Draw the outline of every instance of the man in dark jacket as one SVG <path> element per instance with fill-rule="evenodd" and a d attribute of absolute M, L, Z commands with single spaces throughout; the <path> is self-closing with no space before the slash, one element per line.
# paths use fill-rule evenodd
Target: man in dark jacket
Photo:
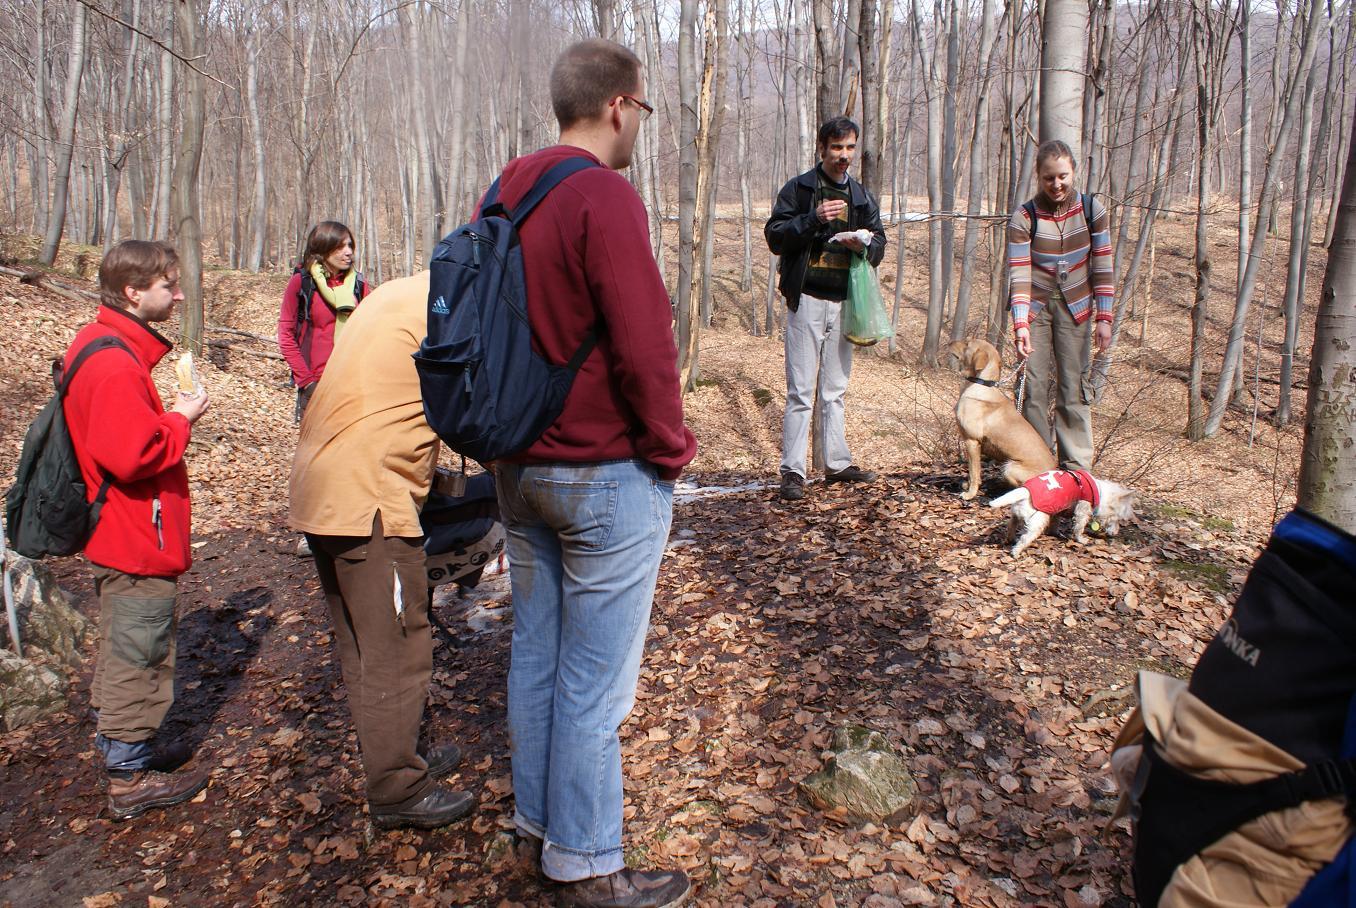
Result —
<path fill-rule="evenodd" d="M 844 430 L 844 399 L 851 371 L 853 346 L 841 333 L 841 303 L 847 298 L 849 270 L 853 256 L 865 256 L 874 268 L 882 261 L 886 239 L 875 198 L 847 172 L 854 159 L 860 130 L 852 120 L 842 116 L 825 122 L 818 132 L 819 165 L 787 182 L 780 192 L 764 231 L 770 250 L 779 256 L 779 287 L 789 309 L 785 335 L 787 401 L 784 415 L 780 494 L 785 501 L 804 498 L 807 439 L 814 396 L 817 392 L 823 414 L 815 448 L 822 454 L 828 482 L 871 482 L 877 474 L 853 465 Z M 872 236 L 868 244 L 855 236 L 834 242 L 835 234 L 865 229 Z"/>
<path fill-rule="evenodd" d="M 106 499 L 84 553 L 91 563 L 100 604 L 100 642 L 90 701 L 98 716 L 96 743 L 105 758 L 110 813 L 116 819 L 128 819 L 152 809 L 186 801 L 208 784 L 203 770 L 171 772 L 192 756 L 185 746 L 156 747 L 153 739 L 174 698 L 176 579 L 191 566 L 189 484 L 184 458 L 192 426 L 208 407 L 207 391 L 177 392 L 171 409 L 166 411 L 150 372 L 173 345 L 151 326 L 169 319 L 180 301 L 178 254 L 166 243 L 132 240 L 117 244 L 102 260 L 99 276 L 101 304 L 96 320 L 79 331 L 64 360 L 68 369 L 84 347 L 102 336 L 116 337 L 127 349 L 107 349 L 90 356 L 73 378 L 64 402 L 64 413 L 84 480 L 91 494 L 107 482 Z"/>

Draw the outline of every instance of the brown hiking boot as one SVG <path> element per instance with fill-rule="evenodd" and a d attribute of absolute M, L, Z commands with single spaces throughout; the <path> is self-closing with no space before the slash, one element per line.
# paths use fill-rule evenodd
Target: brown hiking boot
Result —
<path fill-rule="evenodd" d="M 197 769 L 171 773 L 149 770 L 127 773 L 118 772 L 109 774 L 108 785 L 108 799 L 109 811 L 114 819 L 123 820 L 134 818 L 152 809 L 175 805 L 191 799 L 207 786 L 208 778 L 205 772 Z"/>
<path fill-rule="evenodd" d="M 432 829 L 449 824 L 470 814 L 476 806 L 477 802 L 474 796 L 467 792 L 436 786 L 428 795 L 412 806 L 403 810 L 369 805 L 369 813 L 373 825 L 381 829 L 409 828 Z"/>
<path fill-rule="evenodd" d="M 683 871 L 644 871 L 625 868 L 610 875 L 561 884 L 557 888 L 557 905 L 563 908 L 674 908 L 684 902 L 690 890 L 690 883 Z"/>

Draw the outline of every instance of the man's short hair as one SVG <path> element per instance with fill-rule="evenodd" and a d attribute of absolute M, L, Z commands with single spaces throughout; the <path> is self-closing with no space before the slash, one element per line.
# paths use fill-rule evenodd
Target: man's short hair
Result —
<path fill-rule="evenodd" d="M 179 266 L 179 257 L 173 246 L 163 241 L 128 240 L 115 245 L 102 259 L 99 269 L 99 287 L 101 302 L 114 308 L 127 309 L 131 303 L 123 290 L 128 286 L 141 290 L 147 289 L 158 279 L 169 276 L 169 272 Z"/>
<path fill-rule="evenodd" d="M 832 140 L 842 138 L 850 134 L 856 137 L 860 137 L 860 128 L 851 118 L 844 116 L 828 119 L 820 128 L 818 132 L 817 147 L 824 148 Z"/>
<path fill-rule="evenodd" d="M 566 49 L 555 62 L 550 75 L 550 91 L 553 110 L 561 129 L 566 129 L 582 121 L 598 117 L 608 101 L 615 97 L 636 91 L 639 87 L 641 62 L 633 52 L 611 41 L 596 38 L 577 42 Z"/>

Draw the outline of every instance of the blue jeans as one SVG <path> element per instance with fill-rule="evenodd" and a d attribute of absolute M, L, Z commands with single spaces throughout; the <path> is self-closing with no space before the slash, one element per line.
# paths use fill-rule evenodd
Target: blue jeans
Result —
<path fill-rule="evenodd" d="M 657 480 L 653 467 L 641 460 L 584 464 L 498 464 L 498 497 L 507 535 L 514 623 L 508 690 L 508 710 L 517 828 L 543 840 L 542 871 L 553 879 L 570 882 L 622 870 L 622 774 L 618 729 L 632 707 L 658 570 L 671 523 L 673 483 Z"/>

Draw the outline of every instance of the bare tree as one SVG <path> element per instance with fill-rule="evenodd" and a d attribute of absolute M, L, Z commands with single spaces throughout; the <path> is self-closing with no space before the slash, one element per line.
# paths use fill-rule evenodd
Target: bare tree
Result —
<path fill-rule="evenodd" d="M 1232 395 L 1234 374 L 1241 360 L 1247 317 L 1265 244 L 1273 206 L 1278 196 L 1278 172 L 1284 159 L 1288 136 L 1296 114 L 1302 92 L 1292 83 L 1292 90 L 1281 106 L 1283 110 L 1274 147 L 1268 156 L 1262 184 L 1263 190 L 1258 205 L 1258 221 L 1253 234 L 1247 267 L 1239 290 L 1215 396 L 1211 403 L 1203 434 L 1208 437 L 1218 432 Z M 1318 42 L 1318 30 L 1322 20 L 1323 0 L 1310 0 L 1307 23 L 1296 71 L 1296 82 L 1304 78 L 1312 62 Z"/>
<path fill-rule="evenodd" d="M 71 163 L 74 151 L 81 80 L 85 63 L 86 29 L 89 11 L 84 4 L 76 3 L 72 11 L 71 43 L 68 55 L 68 66 L 62 113 L 57 145 L 57 158 L 54 177 L 54 190 L 50 214 L 39 260 L 48 267 L 54 263 L 66 220 L 70 181 Z"/>
<path fill-rule="evenodd" d="M 205 319 L 202 277 L 203 264 L 201 211 L 199 178 L 206 122 L 206 91 L 202 73 L 195 68 L 189 68 L 184 78 L 184 91 L 179 154 L 175 165 L 171 205 L 175 239 L 181 262 L 180 281 L 186 298 L 181 319 L 181 336 L 183 345 L 200 353 Z M 198 0 L 176 0 L 175 15 L 177 44 L 185 58 L 196 59 L 200 53 L 202 25 L 198 10 Z"/>
<path fill-rule="evenodd" d="M 1329 255 L 1311 355 L 1305 433 L 1297 495 L 1297 505 L 1350 533 L 1356 533 L 1356 457 L 1351 456 L 1356 444 L 1356 141 L 1349 149 Z"/>
<path fill-rule="evenodd" d="M 1089 15 L 1088 0 L 1045 0 L 1045 10 L 1041 21 L 1042 37 L 1040 64 L 1040 138 L 1042 142 L 1054 139 L 1064 140 L 1072 149 L 1081 148 L 1083 131 L 1083 98 L 1085 78 L 1086 39 Z"/>

